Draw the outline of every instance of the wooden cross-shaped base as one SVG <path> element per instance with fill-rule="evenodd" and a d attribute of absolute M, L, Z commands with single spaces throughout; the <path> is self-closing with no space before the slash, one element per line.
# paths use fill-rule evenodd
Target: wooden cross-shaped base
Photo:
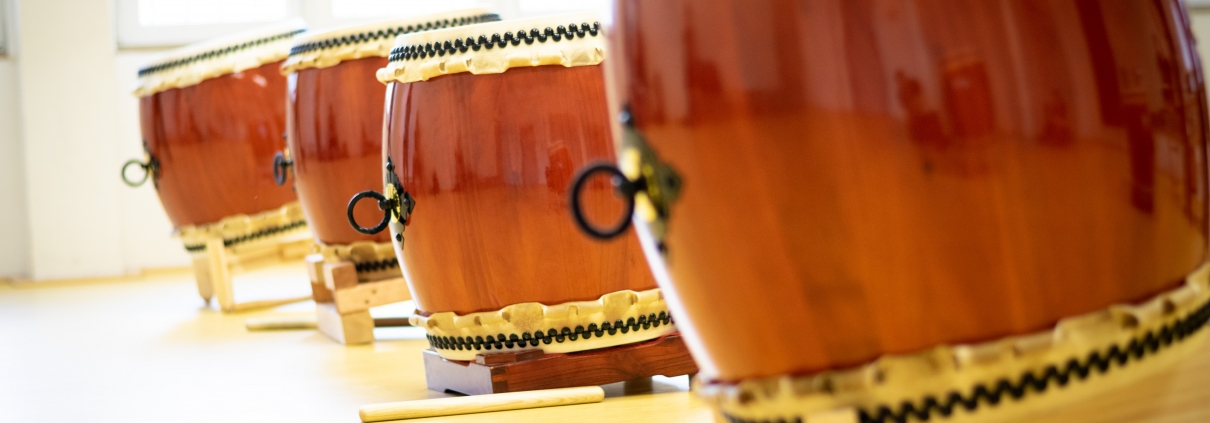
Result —
<path fill-rule="evenodd" d="M 403 277 L 364 282 L 359 282 L 354 262 L 325 263 L 322 254 L 311 254 L 306 257 L 307 267 L 311 280 L 312 296 L 317 306 L 317 324 L 319 331 L 336 341 L 346 345 L 370 343 L 374 340 L 373 330 L 376 325 L 368 310 L 373 307 L 410 300 L 410 292 Z M 400 322 L 391 322 L 393 326 L 398 326 Z M 385 326 L 380 319 L 378 326 Z"/>
<path fill-rule="evenodd" d="M 267 240 L 234 247 L 226 247 L 222 238 L 215 236 L 206 240 L 204 253 L 193 254 L 193 265 L 199 294 L 208 304 L 214 297 L 223 312 L 237 312 L 304 301 L 311 298 L 307 296 L 235 303 L 232 275 L 236 269 L 257 262 L 274 259 L 282 260 L 293 259 L 304 256 L 311 248 L 312 242 L 309 236 L 281 238 L 277 240 Z"/>
<path fill-rule="evenodd" d="M 475 395 L 608 384 L 660 375 L 669 377 L 697 373 L 698 369 L 678 333 L 673 333 L 657 339 L 637 344 L 569 354 L 545 354 L 540 350 L 477 355 L 474 362 L 445 360 L 432 350 L 423 350 L 426 381 L 429 389 Z"/>

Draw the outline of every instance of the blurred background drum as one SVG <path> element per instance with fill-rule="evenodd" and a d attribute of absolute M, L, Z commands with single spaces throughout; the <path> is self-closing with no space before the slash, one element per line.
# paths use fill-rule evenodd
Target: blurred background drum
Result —
<path fill-rule="evenodd" d="M 277 243 L 305 234 L 305 221 L 290 187 L 274 185 L 271 170 L 265 166 L 284 145 L 285 113 L 283 98 L 287 84 L 279 69 L 290 48 L 292 37 L 305 29 L 302 20 L 294 21 L 182 48 L 141 68 L 135 95 L 139 97 L 141 131 L 146 152 L 144 162 L 130 161 L 123 169 L 123 179 L 128 178 L 134 166 L 141 167 L 147 177 L 131 185 L 150 179 L 157 189 L 162 205 L 194 260 L 202 296 L 210 300 L 210 279 L 213 273 L 206 250 L 209 239 L 220 239 L 225 249 L 257 249 L 257 255 L 275 254 Z"/>
<path fill-rule="evenodd" d="M 613 42 L 619 109 L 623 111 L 622 192 L 638 192 L 636 213 L 645 250 L 703 374 L 701 391 L 732 421 L 812 421 L 832 411 L 865 422 L 888 422 L 972 413 L 997 402 L 1000 417 L 1024 413 L 1128 380 L 1187 351 L 1206 320 L 1207 175 L 1204 81 L 1185 14 L 1179 1 L 767 1 L 618 1 Z M 602 237 L 608 232 L 589 220 L 587 230 Z"/>
<path fill-rule="evenodd" d="M 349 244 L 359 241 L 388 242 L 389 234 L 367 235 L 356 232 L 347 224 L 346 211 L 347 200 L 359 191 L 381 187 L 381 153 L 384 87 L 375 77 L 376 71 L 387 65 L 387 57 L 397 35 L 495 20 L 499 17 L 482 9 L 472 9 L 375 23 L 327 31 L 311 32 L 296 37 L 291 53 L 282 70 L 289 80 L 286 115 L 288 124 L 288 158 L 298 196 L 317 241 L 323 244 Z M 368 221 L 378 214 L 375 207 L 369 206 L 355 211 L 355 215 Z M 283 169 L 275 169 L 276 176 L 285 177 Z"/>
<path fill-rule="evenodd" d="M 376 78 L 376 70 L 387 66 L 387 57 L 398 35 L 498 20 L 498 16 L 483 9 L 470 9 L 380 22 L 325 31 L 310 32 L 297 36 L 282 69 L 288 80 L 286 107 L 288 149 L 274 158 L 273 171 L 278 184 L 284 184 L 292 170 L 298 197 L 318 245 L 318 253 L 307 257 L 311 271 L 313 296 L 318 303 L 333 302 L 339 284 L 323 279 L 333 271 L 322 269 L 349 262 L 356 274 L 356 283 L 394 279 L 403 284 L 398 261 L 389 242 L 389 232 L 370 235 L 358 233 L 349 226 L 346 211 L 349 198 L 361 191 L 381 187 L 382 134 L 385 88 Z M 345 343 L 372 342 L 372 336 L 350 337 L 352 331 L 323 331 Z M 378 208 L 366 203 L 352 213 L 364 220 L 373 219 Z M 406 301 L 408 290 L 402 286 L 388 298 L 376 298 L 375 303 Z M 368 307 L 338 313 L 344 321 L 354 312 L 369 322 Z M 367 330 L 358 333 L 373 335 Z"/>
<path fill-rule="evenodd" d="M 603 71 L 599 65 L 605 57 L 604 36 L 594 14 L 576 14 L 484 24 L 401 36 L 389 63 L 377 76 L 388 85 L 384 155 L 387 177 L 384 204 L 390 206 L 390 226 L 419 313 L 412 323 L 427 329 L 432 347 L 444 358 L 470 361 L 477 354 L 537 348 L 556 353 L 589 350 L 655 339 L 675 331 L 634 236 L 621 243 L 601 244 L 582 238 L 564 213 L 573 170 L 593 159 L 613 159 Z M 610 213 L 611 188 L 603 183 L 589 187 L 586 195 L 595 212 Z"/>

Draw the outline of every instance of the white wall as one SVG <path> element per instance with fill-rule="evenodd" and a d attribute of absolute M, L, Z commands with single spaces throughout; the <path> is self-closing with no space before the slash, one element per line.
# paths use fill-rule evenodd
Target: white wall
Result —
<path fill-rule="evenodd" d="M 21 139 L 17 69 L 15 61 L 8 59 L 0 59 L 0 277 L 21 276 L 27 275 L 29 271 L 29 233 L 27 224 L 24 165 Z"/>
<path fill-rule="evenodd" d="M 1210 59 L 1210 8 L 1198 8 L 1190 11 L 1190 17 L 1195 39 L 1198 41 L 1197 48 L 1203 67 L 1210 67 L 1210 62 L 1207 61 Z"/>
<path fill-rule="evenodd" d="M 19 85 L 24 151 L 29 224 L 31 236 L 31 276 L 35 279 L 52 279 L 123 274 L 118 216 L 117 186 L 100 182 L 113 177 L 112 164 L 118 160 L 112 141 L 116 128 L 112 85 L 114 52 L 110 23 L 104 17 L 109 15 L 109 3 L 101 0 L 20 0 L 17 27 Z"/>
<path fill-rule="evenodd" d="M 129 94 L 141 54 L 116 54 L 109 0 L 20 0 L 16 17 L 20 108 L 27 206 L 30 259 L 28 273 L 33 280 L 41 280 L 119 275 L 145 268 L 188 264 L 180 243 L 170 238 L 171 228 L 150 186 L 132 190 L 119 181 L 119 168 L 125 159 L 142 157 L 137 124 L 137 104 Z"/>

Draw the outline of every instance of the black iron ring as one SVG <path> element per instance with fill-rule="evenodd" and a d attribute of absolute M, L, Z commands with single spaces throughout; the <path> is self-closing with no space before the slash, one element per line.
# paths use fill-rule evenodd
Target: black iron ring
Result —
<path fill-rule="evenodd" d="M 569 205 L 571 213 L 578 227 L 589 236 L 602 240 L 607 240 L 615 237 L 625 232 L 631 226 L 631 217 L 635 208 L 635 200 L 634 196 L 637 190 L 635 184 L 627 179 L 620 169 L 611 164 L 602 162 L 592 164 L 580 170 L 576 176 L 569 192 Z M 596 173 L 607 173 L 613 177 L 613 182 L 619 193 L 624 197 L 626 204 L 626 209 L 620 220 L 610 228 L 600 229 L 590 223 L 584 214 L 580 199 L 580 194 L 588 180 Z"/>
<path fill-rule="evenodd" d="M 121 170 L 121 178 L 128 186 L 135 187 L 140 186 L 146 182 L 150 176 L 151 172 L 150 169 L 151 165 L 147 163 L 144 163 L 136 159 L 132 159 L 124 164 Z M 127 169 L 132 165 L 136 165 L 145 171 L 142 178 L 136 181 L 131 181 L 127 176 Z"/>
<path fill-rule="evenodd" d="M 357 194 L 349 201 L 347 209 L 347 217 L 350 224 L 356 231 L 368 235 L 376 234 L 384 230 L 390 221 L 391 213 L 390 207 L 384 207 L 388 201 L 383 195 L 375 191 L 367 190 Z M 354 214 L 354 210 L 357 203 L 361 200 L 368 197 L 375 199 L 378 203 L 380 209 L 384 210 L 384 215 L 382 220 L 378 225 L 371 228 L 365 228 L 360 226 L 356 221 Z"/>
<path fill-rule="evenodd" d="M 274 155 L 273 172 L 275 183 L 280 186 L 285 184 L 287 176 L 287 168 L 292 167 L 292 160 L 286 160 L 283 153 L 279 152 Z"/>

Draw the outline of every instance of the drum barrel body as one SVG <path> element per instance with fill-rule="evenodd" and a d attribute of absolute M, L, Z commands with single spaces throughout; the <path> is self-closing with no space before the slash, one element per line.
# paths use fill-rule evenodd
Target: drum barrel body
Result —
<path fill-rule="evenodd" d="M 278 186 L 274 183 L 271 165 L 275 153 L 282 149 L 285 120 L 283 94 L 286 90 L 285 78 L 278 71 L 280 61 L 240 72 L 216 77 L 191 86 L 170 89 L 139 98 L 141 132 L 148 151 L 159 163 L 156 173 L 156 186 L 161 201 L 174 227 L 211 224 L 233 215 L 258 213 L 281 207 L 296 197 L 289 186 Z"/>
<path fill-rule="evenodd" d="M 1186 18 L 1177 1 L 812 1 L 663 0 L 619 0 L 612 34 L 619 95 L 650 148 L 684 180 L 667 222 L 665 259 L 647 249 L 675 317 L 704 373 L 726 381 L 846 368 L 870 362 L 881 355 L 914 352 L 938 345 L 985 341 L 1048 329 L 1060 319 L 1144 299 L 1177 285 L 1206 259 L 1207 231 L 1206 108 L 1202 75 Z"/>
<path fill-rule="evenodd" d="M 319 241 L 328 244 L 350 244 L 357 241 L 387 242 L 390 238 L 388 231 L 372 235 L 359 234 L 350 227 L 346 214 L 348 200 L 360 191 L 382 189 L 381 151 L 385 87 L 375 77 L 375 71 L 388 63 L 386 58 L 370 57 L 344 61 L 332 67 L 303 69 L 289 75 L 289 91 L 287 108 L 288 136 L 296 190 L 308 222 Z M 364 222 L 381 220 L 381 212 L 373 202 L 362 202 L 354 212 L 358 220 Z"/>
<path fill-rule="evenodd" d="M 403 269 L 421 313 L 445 312 L 466 313 L 495 310 L 513 304 L 535 302 L 551 305 L 574 301 L 592 301 L 607 293 L 625 290 L 645 291 L 656 287 L 634 234 L 628 234 L 625 242 L 600 243 L 582 237 L 566 213 L 568 187 L 576 169 L 593 160 L 614 160 L 602 66 L 542 66 L 513 68 L 504 73 L 477 75 L 466 73 L 443 76 L 418 83 L 389 83 L 385 156 L 390 156 L 403 187 L 415 197 L 416 205 L 404 234 Z M 584 198 L 601 216 L 613 211 L 612 189 L 605 180 L 585 191 Z"/>

